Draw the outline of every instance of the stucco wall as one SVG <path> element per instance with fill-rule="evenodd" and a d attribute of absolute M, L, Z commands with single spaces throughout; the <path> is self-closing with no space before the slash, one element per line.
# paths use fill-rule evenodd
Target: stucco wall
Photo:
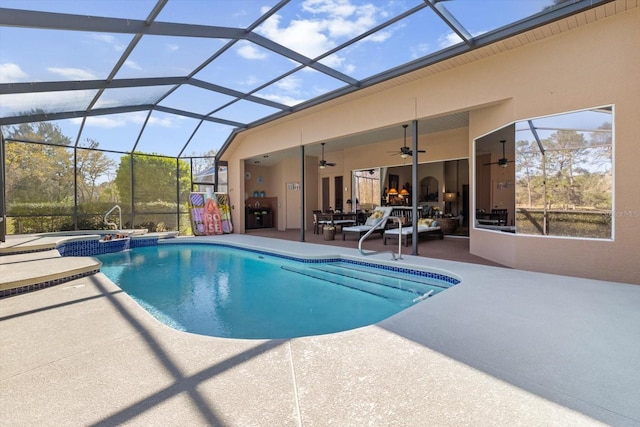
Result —
<path fill-rule="evenodd" d="M 403 84 L 365 96 L 347 97 L 244 133 L 235 140 L 234 148 L 224 155 L 229 162 L 231 197 L 239 205 L 242 193 L 241 176 L 230 171 L 242 170 L 243 159 L 260 153 L 328 140 L 386 126 L 397 126 L 410 120 L 469 110 L 469 127 L 426 142 L 429 153 L 420 156 L 420 162 L 471 157 L 474 139 L 519 120 L 606 105 L 614 105 L 614 237 L 611 241 L 520 236 L 476 230 L 471 231 L 471 251 L 475 254 L 517 268 L 640 284 L 640 253 L 635 242 L 640 238 L 640 200 L 637 196 L 637 187 L 640 180 L 640 132 L 637 126 L 637 113 L 640 109 L 640 86 L 636 75 L 640 69 L 640 11 L 636 7 L 626 12 L 606 17 L 550 37 L 415 80 L 402 78 Z M 322 173 L 342 173 L 348 186 L 350 170 L 381 165 L 381 153 L 403 142 L 400 133 L 398 139 L 357 149 L 348 149 L 339 155 L 342 170 Z M 470 161 L 470 182 L 473 196 L 474 161 Z"/>

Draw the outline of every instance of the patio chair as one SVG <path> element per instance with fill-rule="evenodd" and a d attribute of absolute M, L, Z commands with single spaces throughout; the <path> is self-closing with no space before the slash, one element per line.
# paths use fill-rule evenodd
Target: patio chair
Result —
<path fill-rule="evenodd" d="M 386 228 L 387 221 L 393 208 L 389 206 L 385 206 L 383 207 L 376 207 L 372 213 L 366 221 L 364 225 L 353 226 L 349 227 L 343 227 L 342 232 L 343 239 L 344 241 L 347 233 L 358 234 L 358 239 L 372 229 L 377 230 L 374 232 L 382 234 Z"/>

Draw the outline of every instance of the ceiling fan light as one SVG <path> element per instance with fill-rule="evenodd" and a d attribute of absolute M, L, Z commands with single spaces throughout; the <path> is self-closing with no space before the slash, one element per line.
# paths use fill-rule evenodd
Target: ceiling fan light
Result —
<path fill-rule="evenodd" d="M 323 164 L 322 164 L 318 167 L 321 169 L 325 169 L 326 166 Z"/>
<path fill-rule="evenodd" d="M 506 168 L 508 166 L 506 162 L 499 165 L 499 166 L 503 168 Z"/>
<path fill-rule="evenodd" d="M 401 156 L 401 158 L 405 159 L 409 157 L 409 155 L 405 153 L 402 153 Z"/>

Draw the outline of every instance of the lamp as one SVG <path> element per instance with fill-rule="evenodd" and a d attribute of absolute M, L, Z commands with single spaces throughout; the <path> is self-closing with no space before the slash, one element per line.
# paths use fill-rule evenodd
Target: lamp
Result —
<path fill-rule="evenodd" d="M 409 195 L 409 194 L 408 190 L 407 190 L 403 188 L 400 192 L 399 194 L 403 196 L 405 196 Z"/>
<path fill-rule="evenodd" d="M 457 196 L 456 193 L 449 192 L 445 192 L 443 196 L 445 203 L 449 203 L 449 213 L 451 213 L 451 203 L 455 201 L 456 201 Z"/>
<path fill-rule="evenodd" d="M 388 193 L 390 195 L 398 195 L 398 193 L 397 189 L 393 188 L 391 188 Z"/>

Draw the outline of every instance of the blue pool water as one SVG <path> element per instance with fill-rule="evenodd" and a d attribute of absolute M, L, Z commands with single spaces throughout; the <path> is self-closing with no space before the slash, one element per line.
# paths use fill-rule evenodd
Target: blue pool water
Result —
<path fill-rule="evenodd" d="M 449 287 L 452 283 L 419 276 L 373 268 L 357 264 L 337 261 L 305 263 L 286 258 L 269 256 L 264 253 L 233 248 L 227 246 L 170 244 L 96 256 L 104 263 L 100 270 L 160 321 L 176 329 L 211 336 L 237 338 L 288 338 L 337 332 L 376 323 L 408 307 L 432 290 L 432 295 Z"/>

